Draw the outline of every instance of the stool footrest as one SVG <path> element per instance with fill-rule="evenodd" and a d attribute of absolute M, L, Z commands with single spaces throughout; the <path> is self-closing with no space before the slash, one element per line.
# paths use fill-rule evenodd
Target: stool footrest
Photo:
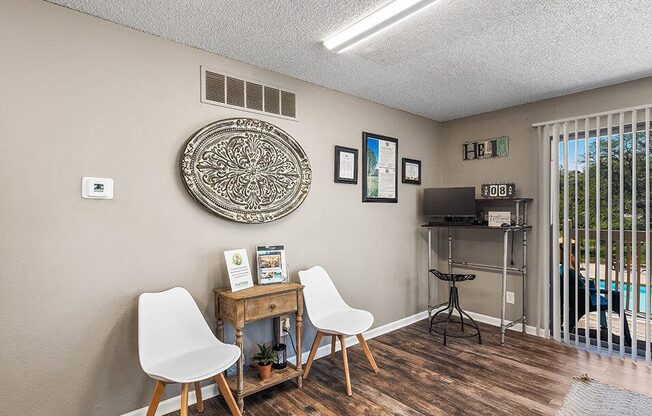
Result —
<path fill-rule="evenodd" d="M 463 311 L 459 303 L 459 299 L 458 288 L 453 284 L 450 288 L 448 305 L 434 313 L 430 319 L 429 326 L 429 332 L 433 333 L 433 327 L 443 324 L 445 325 L 443 331 L 435 328 L 434 332 L 443 335 L 444 339 L 444 345 L 447 345 L 447 337 L 460 338 L 468 338 L 476 336 L 478 337 L 478 344 L 482 343 L 480 330 L 478 325 L 470 315 Z M 469 319 L 466 324 L 476 330 L 469 335 L 465 334 L 449 334 L 448 328 L 450 324 L 461 324 L 461 331 L 464 332 L 465 318 Z M 448 314 L 445 320 L 436 318 L 443 313 Z M 454 310 L 459 314 L 459 321 L 456 320 L 457 316 L 453 315 Z"/>
<path fill-rule="evenodd" d="M 436 333 L 440 335 L 445 335 L 449 338 L 468 338 L 475 337 L 479 335 L 480 329 L 476 327 L 471 323 L 466 324 L 474 330 L 471 332 L 465 332 L 453 333 L 449 332 L 448 328 L 441 329 L 437 326 L 448 322 L 445 320 L 441 320 L 432 323 L 431 327 L 431 331 Z M 461 324 L 461 320 L 452 320 L 448 323 L 453 324 Z"/>

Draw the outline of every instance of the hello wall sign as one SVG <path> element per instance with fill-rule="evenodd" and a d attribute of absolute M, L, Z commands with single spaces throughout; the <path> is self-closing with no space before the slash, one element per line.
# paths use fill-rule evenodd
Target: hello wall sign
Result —
<path fill-rule="evenodd" d="M 463 143 L 463 160 L 469 160 L 486 159 L 509 156 L 509 139 L 507 135 L 486 140 L 478 141 L 471 141 Z"/>

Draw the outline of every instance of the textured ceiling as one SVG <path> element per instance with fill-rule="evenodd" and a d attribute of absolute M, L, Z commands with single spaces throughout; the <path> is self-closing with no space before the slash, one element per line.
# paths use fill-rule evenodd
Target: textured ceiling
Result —
<path fill-rule="evenodd" d="M 592 0 L 442 0 L 343 54 L 333 54 L 320 43 L 328 36 L 341 30 L 378 7 L 384 0 L 338 1 L 334 0 L 54 0 L 52 2 L 172 40 L 436 120 L 444 121 L 652 75 L 652 0 Z"/>

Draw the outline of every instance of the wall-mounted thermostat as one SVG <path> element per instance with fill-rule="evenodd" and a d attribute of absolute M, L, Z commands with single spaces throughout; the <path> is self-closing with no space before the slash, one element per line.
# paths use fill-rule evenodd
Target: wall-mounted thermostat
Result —
<path fill-rule="evenodd" d="M 84 199 L 113 199 L 113 179 L 108 178 L 82 177 L 82 189 L 81 194 Z"/>

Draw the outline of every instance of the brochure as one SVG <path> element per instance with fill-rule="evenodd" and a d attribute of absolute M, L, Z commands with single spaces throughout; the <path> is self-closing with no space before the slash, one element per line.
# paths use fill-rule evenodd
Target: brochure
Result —
<path fill-rule="evenodd" d="M 256 249 L 257 262 L 258 284 L 262 285 L 267 284 L 288 282 L 288 277 L 284 246 L 282 245 L 270 245 L 268 246 L 258 246 Z"/>
<path fill-rule="evenodd" d="M 224 252 L 232 293 L 247 288 L 253 287 L 253 282 L 252 275 L 246 249 L 238 249 L 234 250 L 229 250 Z"/>

